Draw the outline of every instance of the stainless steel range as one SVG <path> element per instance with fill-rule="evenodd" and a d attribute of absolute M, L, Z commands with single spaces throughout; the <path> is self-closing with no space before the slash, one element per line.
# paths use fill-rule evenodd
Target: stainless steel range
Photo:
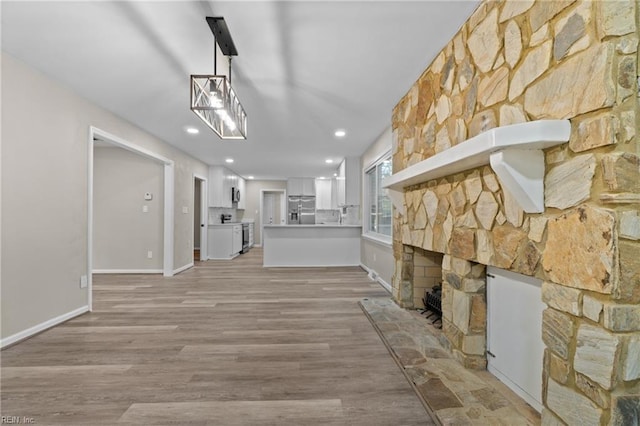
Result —
<path fill-rule="evenodd" d="M 250 229 L 249 229 L 251 225 L 248 223 L 242 223 L 242 240 L 243 242 L 242 249 L 241 253 L 247 253 L 250 249 Z"/>

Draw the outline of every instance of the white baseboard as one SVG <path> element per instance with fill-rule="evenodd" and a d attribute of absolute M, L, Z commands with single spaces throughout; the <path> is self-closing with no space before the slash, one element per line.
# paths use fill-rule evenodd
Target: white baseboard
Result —
<path fill-rule="evenodd" d="M 85 305 L 85 306 L 79 308 L 72 311 L 51 319 L 0 340 L 0 348 L 3 348 L 14 343 L 18 342 L 66 321 L 89 311 L 89 307 Z"/>
<path fill-rule="evenodd" d="M 356 264 L 328 264 L 318 265 L 310 264 L 312 265 L 300 264 L 272 264 L 266 265 L 262 264 L 264 268 L 315 268 L 348 267 L 356 267 L 360 265 Z"/>
<path fill-rule="evenodd" d="M 194 266 L 194 262 L 192 262 L 190 263 L 185 265 L 181 267 L 174 270 L 173 273 L 176 274 L 177 274 L 186 270 L 189 269 Z"/>
<path fill-rule="evenodd" d="M 255 244 L 251 247 L 262 248 L 262 244 Z"/>
<path fill-rule="evenodd" d="M 94 274 L 161 274 L 164 272 L 163 269 L 95 269 L 91 272 Z"/>
<path fill-rule="evenodd" d="M 380 284 L 385 290 L 391 294 L 393 293 L 392 290 L 392 286 L 383 279 L 377 274 L 377 272 L 372 269 L 361 263 L 359 266 L 366 272 L 371 280 L 376 282 Z"/>
<path fill-rule="evenodd" d="M 384 280 L 379 276 L 378 277 L 376 281 L 389 293 L 393 295 L 392 286 Z"/>

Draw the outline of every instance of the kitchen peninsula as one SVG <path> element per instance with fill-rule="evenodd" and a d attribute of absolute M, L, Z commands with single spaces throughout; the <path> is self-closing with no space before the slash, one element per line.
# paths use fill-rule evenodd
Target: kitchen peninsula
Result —
<path fill-rule="evenodd" d="M 263 240 L 264 259 L 262 264 L 266 267 L 307 267 L 356 266 L 360 265 L 360 247 L 361 225 L 319 224 L 314 225 L 264 225 Z"/>

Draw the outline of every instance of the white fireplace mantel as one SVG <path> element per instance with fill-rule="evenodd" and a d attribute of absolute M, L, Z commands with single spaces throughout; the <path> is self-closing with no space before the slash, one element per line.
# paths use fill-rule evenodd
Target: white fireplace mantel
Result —
<path fill-rule="evenodd" d="M 539 213 L 544 211 L 544 181 L 545 163 L 543 149 L 565 143 L 569 140 L 571 129 L 570 120 L 541 120 L 493 128 L 392 175 L 383 181 L 383 187 L 387 189 L 394 206 L 404 215 L 404 188 L 461 172 L 474 168 L 489 164 L 496 174 L 501 184 L 518 202 L 524 211 L 530 213 Z"/>

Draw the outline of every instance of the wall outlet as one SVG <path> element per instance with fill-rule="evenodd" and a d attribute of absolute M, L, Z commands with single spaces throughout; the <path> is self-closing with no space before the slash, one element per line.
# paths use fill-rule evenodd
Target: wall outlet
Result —
<path fill-rule="evenodd" d="M 153 254 L 152 251 L 148 251 L 147 253 L 147 257 L 148 259 L 152 259 L 153 258 Z"/>
<path fill-rule="evenodd" d="M 188 206 L 183 206 L 182 208 L 182 212 L 183 214 L 187 214 L 189 213 L 189 209 Z"/>
<path fill-rule="evenodd" d="M 152 200 L 153 198 L 153 197 L 152 193 L 148 192 L 145 192 L 144 197 L 145 200 Z"/>
<path fill-rule="evenodd" d="M 142 211 L 143 213 L 147 213 L 149 212 L 149 208 L 148 205 L 143 205 L 142 207 Z"/>
<path fill-rule="evenodd" d="M 82 275 L 80 278 L 80 288 L 87 288 L 88 284 L 88 282 L 87 275 Z"/>

